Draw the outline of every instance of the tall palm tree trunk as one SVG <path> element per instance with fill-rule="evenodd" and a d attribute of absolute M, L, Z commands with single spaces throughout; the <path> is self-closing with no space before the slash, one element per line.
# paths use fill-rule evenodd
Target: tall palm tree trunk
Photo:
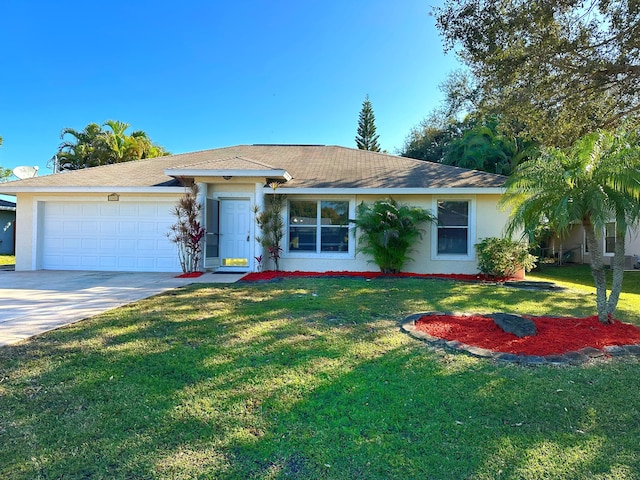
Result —
<path fill-rule="evenodd" d="M 619 299 L 622 287 L 623 279 L 625 255 L 625 241 L 626 229 L 623 230 L 620 226 L 624 225 L 624 221 L 620 222 L 617 218 L 616 225 L 616 231 L 613 266 L 613 276 L 611 290 L 607 304 L 607 312 L 610 317 L 615 313 Z"/>
<path fill-rule="evenodd" d="M 596 289 L 596 303 L 598 318 L 599 321 L 606 324 L 611 323 L 609 316 L 607 301 L 606 282 L 606 275 L 603 257 L 602 248 L 596 237 L 594 227 L 588 219 L 583 219 L 583 225 L 590 254 L 590 258 L 591 268 L 595 283 Z"/>

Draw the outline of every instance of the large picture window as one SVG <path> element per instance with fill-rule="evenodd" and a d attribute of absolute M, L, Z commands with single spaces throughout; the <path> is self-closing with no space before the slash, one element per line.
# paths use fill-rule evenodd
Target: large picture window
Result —
<path fill-rule="evenodd" d="M 437 225 L 437 255 L 469 255 L 469 201 L 437 201 L 438 218 Z"/>
<path fill-rule="evenodd" d="M 338 201 L 290 200 L 289 205 L 289 216 L 288 220 L 289 234 L 289 252 L 311 252 L 315 253 L 334 252 L 349 252 L 349 233 L 348 229 L 349 201 Z"/>

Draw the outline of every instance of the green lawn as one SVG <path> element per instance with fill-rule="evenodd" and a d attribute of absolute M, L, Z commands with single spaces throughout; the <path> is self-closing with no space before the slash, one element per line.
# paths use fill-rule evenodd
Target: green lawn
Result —
<path fill-rule="evenodd" d="M 164 294 L 48 334 L 16 346 L 0 348 L 0 478 L 21 479 L 49 478 L 382 479 L 543 479 L 640 478 L 640 361 L 632 357 L 574 367 L 518 367 L 434 349 L 398 331 L 400 321 L 413 312 L 435 310 L 494 311 L 585 316 L 593 314 L 593 292 L 578 282 L 567 291 L 554 293 L 533 292 L 494 286 L 408 278 L 404 279 L 293 279 L 272 283 L 217 286 L 195 285 Z M 619 318 L 640 325 L 637 276 L 623 299 Z M 570 269 L 547 270 L 543 274 L 570 280 Z"/>

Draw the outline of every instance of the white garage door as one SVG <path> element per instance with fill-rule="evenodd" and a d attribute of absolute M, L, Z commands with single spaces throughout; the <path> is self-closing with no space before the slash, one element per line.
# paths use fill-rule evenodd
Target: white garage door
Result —
<path fill-rule="evenodd" d="M 175 223 L 175 218 L 171 213 L 173 202 L 148 203 L 144 202 L 45 202 L 43 210 L 43 230 L 41 238 L 41 260 L 43 269 L 165 272 L 180 271 L 176 245 L 170 242 L 166 235 L 171 225 Z"/>

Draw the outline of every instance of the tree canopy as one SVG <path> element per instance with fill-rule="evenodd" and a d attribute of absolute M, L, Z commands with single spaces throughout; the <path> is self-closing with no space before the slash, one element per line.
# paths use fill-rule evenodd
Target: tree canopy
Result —
<path fill-rule="evenodd" d="M 164 148 L 153 143 L 144 131 L 134 131 L 129 136 L 126 132 L 130 125 L 121 121 L 109 120 L 101 125 L 90 123 L 81 131 L 70 128 L 63 129 L 61 133 L 62 142 L 55 157 L 57 166 L 56 171 L 79 169 L 156 157 L 170 154 Z"/>
<path fill-rule="evenodd" d="M 362 108 L 359 114 L 359 119 L 357 133 L 355 139 L 358 149 L 380 152 L 380 147 L 378 141 L 379 137 L 376 133 L 375 118 L 371 102 L 367 94 L 364 101 L 363 100 Z"/>
<path fill-rule="evenodd" d="M 618 127 L 624 119 L 640 112 L 640 2 L 623 0 L 566 0 L 533 2 L 526 0 L 446 0 L 444 6 L 434 9 L 438 29 L 443 37 L 446 50 L 455 50 L 469 70 L 470 78 L 450 83 L 451 93 L 460 97 L 457 102 L 470 101 L 483 113 L 499 113 L 509 126 L 518 128 L 529 138 L 537 139 L 547 145 L 564 147 L 572 145 L 581 136 L 601 128 L 609 129 Z"/>
<path fill-rule="evenodd" d="M 434 114 L 412 130 L 407 138 L 401 155 L 408 157 L 493 173 L 509 175 L 518 164 L 529 157 L 535 152 L 535 143 L 508 134 L 501 126 L 497 116 L 478 119 L 470 114 L 463 122 L 452 118 L 444 122 Z"/>
<path fill-rule="evenodd" d="M 460 136 L 464 127 L 463 122 L 459 122 L 452 118 L 446 121 L 442 121 L 438 115 L 431 115 L 423 120 L 419 125 L 412 128 L 405 140 L 402 150 L 399 152 L 401 156 L 429 161 L 437 163 L 442 163 L 449 145 L 454 139 Z"/>
<path fill-rule="evenodd" d="M 638 224 L 640 220 L 640 136 L 637 130 L 626 125 L 614 131 L 600 131 L 583 136 L 569 149 L 545 148 L 539 157 L 520 164 L 507 182 L 507 193 L 503 202 L 513 207 L 508 230 L 510 234 L 517 228 L 522 228 L 531 235 L 543 222 L 561 235 L 577 224 L 583 225 L 590 255 L 590 261 L 596 287 L 596 303 L 599 320 L 606 323 L 615 312 L 622 285 L 626 232 L 629 226 Z M 616 233 L 614 255 L 613 278 L 609 300 L 606 294 L 606 282 L 602 243 L 599 241 L 607 223 L 615 219 Z"/>

